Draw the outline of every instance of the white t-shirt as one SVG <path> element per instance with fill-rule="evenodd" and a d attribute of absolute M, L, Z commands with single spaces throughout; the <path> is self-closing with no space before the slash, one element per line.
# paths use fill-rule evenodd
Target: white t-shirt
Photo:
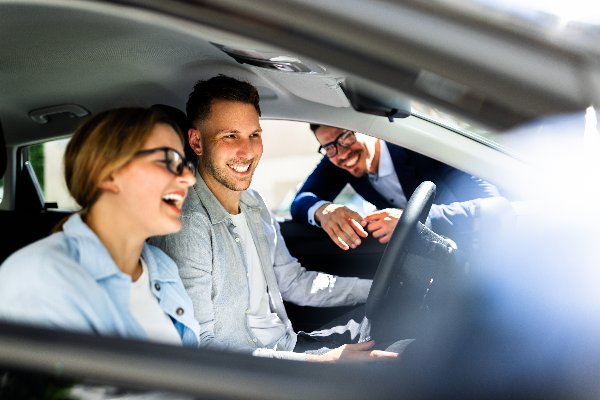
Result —
<path fill-rule="evenodd" d="M 248 269 L 247 274 L 250 292 L 249 306 L 247 311 L 249 326 L 252 331 L 264 346 L 271 347 L 277 343 L 286 332 L 285 326 L 277 314 L 272 312 L 266 282 L 255 245 L 244 214 L 242 213 L 235 215 L 231 215 L 232 220 L 236 228 L 235 231 L 239 236 L 246 259 Z"/>
<path fill-rule="evenodd" d="M 142 274 L 137 280 L 132 282 L 131 287 L 129 304 L 131 313 L 147 334 L 150 340 L 172 344 L 182 345 L 182 341 L 171 319 L 162 309 L 159 304 L 158 300 L 151 291 L 149 276 L 146 263 L 141 258 L 142 270 Z"/>

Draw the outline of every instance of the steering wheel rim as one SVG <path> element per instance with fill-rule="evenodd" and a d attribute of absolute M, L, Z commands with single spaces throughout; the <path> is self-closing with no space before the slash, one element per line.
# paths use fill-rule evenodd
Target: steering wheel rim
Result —
<path fill-rule="evenodd" d="M 407 246 L 411 237 L 417 233 L 417 225 L 419 221 L 424 224 L 431 208 L 436 192 L 436 187 L 434 183 L 430 181 L 424 181 L 415 190 L 409 200 L 393 232 L 390 240 L 384 251 L 373 279 L 373 282 L 367 300 L 365 308 L 365 315 L 369 320 L 373 320 L 385 300 L 387 291 L 391 283 L 392 277 L 396 275 L 395 272 L 396 268 L 401 268 L 403 263 L 397 261 L 405 255 Z"/>

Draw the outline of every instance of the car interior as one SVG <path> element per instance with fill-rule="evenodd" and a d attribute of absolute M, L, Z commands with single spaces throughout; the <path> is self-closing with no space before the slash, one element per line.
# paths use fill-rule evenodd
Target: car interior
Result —
<path fill-rule="evenodd" d="M 489 216 L 504 216 L 487 222 L 494 228 L 482 234 L 478 247 L 460 267 L 474 269 L 485 264 L 491 277 L 513 257 L 529 255 L 526 241 L 507 251 L 499 240 L 517 231 L 512 240 L 532 232 L 556 252 L 542 257 L 550 266 L 559 261 L 568 243 L 585 243 L 551 236 L 547 230 L 530 228 L 538 210 L 527 201 L 534 182 L 540 181 L 534 166 L 504 139 L 503 133 L 550 115 L 579 112 L 598 100 L 598 90 L 580 90 L 588 82 L 597 82 L 597 63 L 583 48 L 535 36 L 533 30 L 522 29 L 449 5 L 408 1 L 401 5 L 349 3 L 342 11 L 330 2 L 216 1 L 197 2 L 174 1 L 89 1 L 57 2 L 0 0 L 0 191 L 0 264 L 15 251 L 50 234 L 57 223 L 74 212 L 46 198 L 30 149 L 51 139 L 68 138 L 87 117 L 114 107 L 165 105 L 181 112 L 195 82 L 221 73 L 255 84 L 261 97 L 262 119 L 327 124 L 374 135 L 495 183 L 508 201 L 490 204 Z M 170 390 L 210 398 L 362 398 L 436 397 L 560 398 L 576 382 L 582 399 L 600 391 L 588 374 L 566 381 L 559 371 L 530 372 L 547 359 L 535 357 L 540 346 L 529 352 L 529 335 L 539 331 L 510 327 L 509 340 L 499 336 L 503 331 L 482 315 L 497 305 L 488 288 L 501 290 L 492 284 L 479 291 L 447 275 L 442 294 L 461 292 L 434 303 L 446 316 L 428 324 L 422 343 L 393 371 L 376 362 L 368 369 L 350 365 L 302 367 L 295 364 L 204 350 L 195 353 L 156 344 L 97 337 L 1 323 L 3 354 L 0 366 L 63 378 L 142 389 Z M 289 250 L 306 268 L 338 275 L 373 278 L 389 249 L 370 237 L 358 248 L 346 253 L 335 246 L 323 230 L 286 219 L 280 225 Z M 321 309 L 285 303 L 295 330 L 311 331 L 354 307 Z M 455 116 L 461 126 L 446 125 L 427 117 L 422 108 Z M 507 343 L 520 343 L 519 354 L 506 355 L 501 351 Z M 463 38 L 449 49 L 440 39 L 449 36 Z M 534 268 L 531 286 L 547 276 Z M 428 291 L 426 282 L 410 298 L 421 297 Z M 598 361 L 583 358 L 594 372 Z M 352 5 L 362 12 L 361 18 L 351 14 Z M 560 286 L 545 285 L 556 294 Z M 522 370 L 509 370 L 517 361 Z M 525 53 L 529 58 L 507 57 Z M 562 339 L 571 341 L 570 330 Z"/>

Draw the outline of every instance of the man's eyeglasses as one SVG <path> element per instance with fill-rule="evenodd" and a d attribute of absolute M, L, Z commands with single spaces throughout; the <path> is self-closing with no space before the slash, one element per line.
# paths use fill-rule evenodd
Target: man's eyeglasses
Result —
<path fill-rule="evenodd" d="M 353 145 L 356 141 L 355 131 L 343 130 L 336 138 L 336 139 L 328 143 L 319 146 L 318 152 L 330 158 L 335 157 L 338 153 L 338 146 L 345 148 L 348 148 Z"/>
<path fill-rule="evenodd" d="M 134 156 L 141 156 L 161 151 L 164 153 L 164 159 L 159 161 L 164 163 L 167 169 L 172 173 L 177 176 L 181 176 L 186 167 L 193 175 L 195 172 L 195 168 L 194 164 L 186 159 L 176 150 L 172 148 L 168 147 L 159 147 L 157 148 L 149 149 L 138 151 Z"/>

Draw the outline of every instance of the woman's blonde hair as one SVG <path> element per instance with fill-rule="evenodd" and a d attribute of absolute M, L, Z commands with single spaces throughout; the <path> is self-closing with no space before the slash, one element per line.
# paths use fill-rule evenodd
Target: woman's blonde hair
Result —
<path fill-rule="evenodd" d="M 143 146 L 157 123 L 165 123 L 170 125 L 179 135 L 183 143 L 183 136 L 178 126 L 162 111 L 154 108 L 117 108 L 100 113 L 90 118 L 77 129 L 67 146 L 64 157 L 64 167 L 66 184 L 72 196 L 82 208 L 84 213 L 96 202 L 100 194 L 99 184 L 113 173 L 128 163 Z"/>

